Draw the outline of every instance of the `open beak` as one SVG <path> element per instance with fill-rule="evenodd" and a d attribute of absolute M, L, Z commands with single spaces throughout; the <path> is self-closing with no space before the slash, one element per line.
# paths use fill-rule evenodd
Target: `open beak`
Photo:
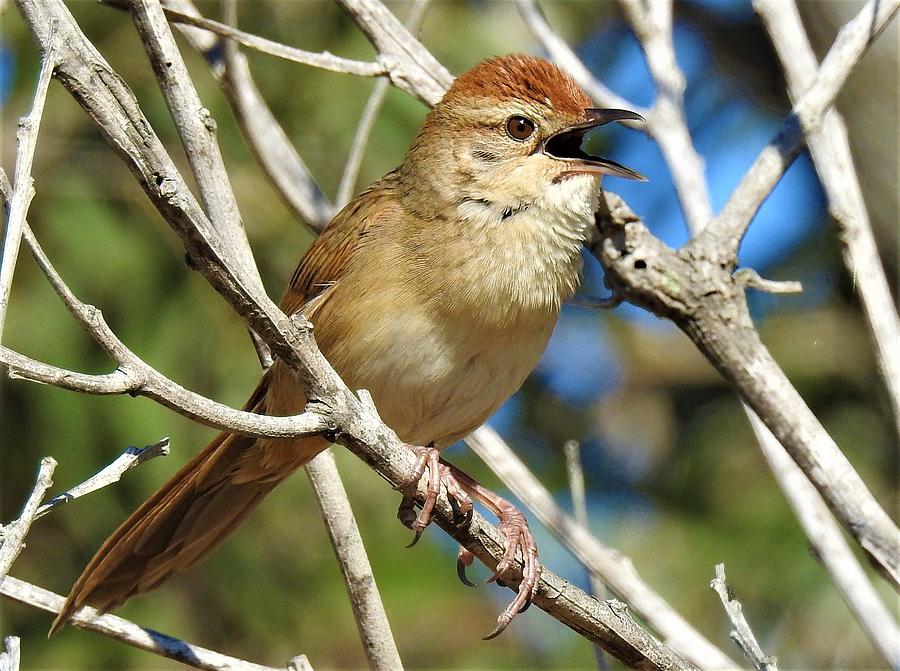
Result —
<path fill-rule="evenodd" d="M 574 174 L 606 174 L 633 180 L 648 181 L 643 175 L 612 160 L 586 153 L 582 148 L 583 141 L 586 134 L 593 129 L 611 122 L 627 120 L 645 121 L 641 115 L 627 110 L 590 108 L 585 110 L 588 117 L 587 121 L 571 126 L 547 138 L 540 146 L 538 150 L 555 159 L 568 162 L 572 165 L 572 169 L 561 174 L 553 181 L 557 181 Z"/>

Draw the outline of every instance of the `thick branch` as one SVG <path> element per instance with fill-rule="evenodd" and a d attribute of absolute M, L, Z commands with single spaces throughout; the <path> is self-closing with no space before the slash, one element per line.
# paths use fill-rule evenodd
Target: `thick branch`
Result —
<path fill-rule="evenodd" d="M 761 340 L 751 320 L 742 285 L 729 273 L 727 264 L 719 263 L 719 247 L 704 233 L 676 251 L 657 240 L 617 196 L 607 193 L 604 200 L 607 213 L 598 213 L 599 236 L 591 248 L 606 270 L 607 283 L 626 299 L 676 323 L 682 329 L 771 430 L 817 488 L 840 521 L 857 540 L 892 584 L 897 585 L 900 577 L 900 532 L 792 385 Z"/>

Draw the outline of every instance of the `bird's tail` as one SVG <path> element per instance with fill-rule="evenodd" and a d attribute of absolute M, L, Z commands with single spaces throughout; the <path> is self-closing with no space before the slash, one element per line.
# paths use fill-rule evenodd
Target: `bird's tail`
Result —
<path fill-rule="evenodd" d="M 87 604 L 105 612 L 118 606 L 134 595 L 152 590 L 175 573 L 186 570 L 208 557 L 275 486 L 328 445 L 324 439 L 316 437 L 291 440 L 265 440 L 225 433 L 218 436 L 140 507 L 107 539 L 91 560 L 73 586 L 65 604 L 51 626 L 51 635 L 65 624 L 78 609 Z M 258 410 L 264 402 L 264 390 L 258 390 L 247 406 L 251 410 Z"/>

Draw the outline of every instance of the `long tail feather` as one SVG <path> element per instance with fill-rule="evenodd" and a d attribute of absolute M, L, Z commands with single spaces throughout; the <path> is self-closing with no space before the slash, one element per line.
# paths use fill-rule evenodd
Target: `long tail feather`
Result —
<path fill-rule="evenodd" d="M 186 570 L 208 557 L 276 485 L 328 445 L 322 438 L 270 441 L 229 434 L 220 434 L 160 489 L 137 509 L 102 545 L 73 586 L 64 607 L 51 626 L 50 635 L 63 626 L 79 608 L 87 604 L 104 612 L 115 608 L 134 595 L 152 590 L 175 573 Z M 261 405 L 261 394 L 257 393 L 248 406 Z"/>

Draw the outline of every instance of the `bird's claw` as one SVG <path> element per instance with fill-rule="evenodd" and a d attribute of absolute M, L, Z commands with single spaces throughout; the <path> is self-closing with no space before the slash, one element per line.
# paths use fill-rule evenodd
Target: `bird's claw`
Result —
<path fill-rule="evenodd" d="M 473 553 L 464 547 L 460 546 L 457 559 L 457 574 L 461 582 L 465 585 L 471 587 L 477 586 L 467 578 L 466 572 L 466 568 L 472 564 L 475 558 Z"/>
<path fill-rule="evenodd" d="M 495 572 L 486 582 L 498 582 L 508 577 L 515 564 L 516 553 L 521 548 L 523 561 L 522 574 L 516 596 L 506 609 L 498 616 L 497 625 L 483 640 L 489 640 L 499 635 L 518 614 L 525 611 L 530 605 L 539 583 L 542 567 L 537 558 L 538 554 L 536 543 L 524 516 L 518 509 L 504 501 L 499 514 L 500 523 L 499 529 L 504 539 L 504 557 L 498 562 Z"/>
<path fill-rule="evenodd" d="M 415 545 L 424 530 L 431 521 L 435 504 L 440 493 L 442 483 L 446 488 L 449 501 L 456 517 L 460 520 L 457 524 L 460 528 L 465 528 L 471 521 L 474 510 L 470 497 L 460 486 L 448 465 L 441 463 L 439 450 L 432 446 L 426 447 L 410 446 L 416 455 L 416 462 L 409 476 L 395 488 L 404 493 L 398 512 L 398 518 L 406 526 L 415 532 L 415 537 L 407 547 Z M 425 499 L 420 513 L 415 516 L 413 495 L 427 468 L 428 476 L 425 482 Z"/>

